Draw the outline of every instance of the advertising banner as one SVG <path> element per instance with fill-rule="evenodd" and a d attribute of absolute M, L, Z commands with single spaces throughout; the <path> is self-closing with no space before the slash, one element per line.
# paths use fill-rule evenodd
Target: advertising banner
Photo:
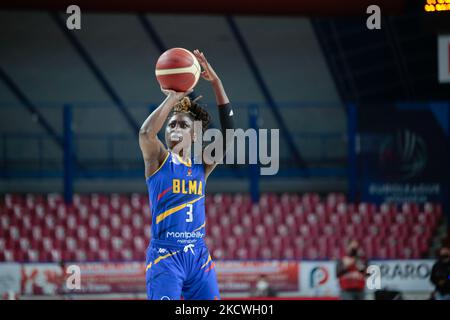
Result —
<path fill-rule="evenodd" d="M 299 280 L 299 290 L 301 296 L 317 297 L 326 296 L 330 297 L 339 295 L 339 288 L 336 276 L 336 261 L 306 261 L 299 263 L 299 269 L 300 273 Z"/>
<path fill-rule="evenodd" d="M 406 292 L 432 292 L 434 288 L 433 284 L 430 282 L 430 278 L 432 267 L 435 261 L 433 260 L 386 260 L 384 261 L 371 261 L 370 265 L 376 265 L 380 267 L 381 285 L 382 289 L 391 289 Z"/>
<path fill-rule="evenodd" d="M 450 35 L 438 35 L 438 72 L 439 82 L 444 83 L 450 83 Z"/>
<path fill-rule="evenodd" d="M 63 293 L 81 294 L 100 293 L 145 293 L 145 267 L 143 263 L 137 262 L 119 262 L 117 263 L 88 263 L 68 264 L 64 266 L 66 269 L 64 273 L 62 267 L 57 264 L 46 263 L 32 264 L 24 264 L 22 268 L 21 277 L 21 292 L 25 295 L 55 295 Z M 79 288 L 68 288 L 67 281 L 71 281 L 71 277 L 73 274 L 68 271 L 72 265 L 79 268 L 80 274 Z"/>
<path fill-rule="evenodd" d="M 431 293 L 434 288 L 430 280 L 431 270 L 435 260 L 374 260 L 369 262 L 369 266 L 378 266 L 380 271 L 380 289 L 398 290 L 402 292 Z M 336 261 L 315 262 L 299 262 L 299 269 L 300 273 L 299 280 L 300 295 L 305 296 L 335 296 L 339 295 L 339 284 L 336 275 Z M 366 288 L 366 292 L 374 292 L 376 288 Z"/>
<path fill-rule="evenodd" d="M 20 293 L 21 279 L 21 265 L 18 263 L 0 263 L 0 296 L 11 293 L 16 294 Z"/>
<path fill-rule="evenodd" d="M 29 264 L 23 264 L 21 270 L 21 293 L 25 295 L 55 295 L 62 292 L 65 286 L 65 279 L 61 265 L 50 263 L 31 263 Z"/>
<path fill-rule="evenodd" d="M 117 263 L 85 263 L 79 264 L 81 275 L 81 287 L 79 291 L 81 293 L 146 293 L 145 270 L 145 264 L 138 262 L 119 262 Z"/>
<path fill-rule="evenodd" d="M 219 286 L 220 291 L 224 293 L 239 292 L 252 292 L 260 276 L 264 275 L 266 280 L 270 283 L 272 288 L 276 291 L 298 291 L 298 263 L 294 261 L 285 262 L 279 261 L 216 261 L 216 270 L 218 278 Z"/>
<path fill-rule="evenodd" d="M 40 295 L 57 295 L 62 293 L 79 294 L 110 293 L 145 293 L 145 265 L 140 262 L 119 262 L 115 263 L 77 263 L 80 271 L 80 288 L 69 290 L 66 281 L 70 278 L 70 274 L 64 274 L 60 265 L 49 263 L 32 263 L 28 264 L 0 263 L 0 293 L 3 297 L 5 294 Z M 307 261 L 303 262 L 289 261 L 216 261 L 216 270 L 221 293 L 253 293 L 257 282 L 263 275 L 276 292 L 288 292 L 304 297 L 334 297 L 339 295 L 339 285 L 336 276 L 336 261 Z M 431 293 L 434 287 L 430 281 L 431 270 L 435 260 L 372 260 L 368 265 L 378 267 L 380 280 L 380 288 L 366 288 L 366 292 L 372 292 L 377 289 L 389 289 L 404 292 Z"/>

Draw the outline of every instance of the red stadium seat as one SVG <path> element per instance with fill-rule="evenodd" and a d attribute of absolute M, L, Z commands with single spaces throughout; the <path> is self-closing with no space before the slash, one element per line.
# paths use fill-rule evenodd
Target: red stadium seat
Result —
<path fill-rule="evenodd" d="M 417 204 L 405 203 L 399 206 L 385 203 L 378 207 L 371 203 L 348 203 L 342 193 L 331 193 L 322 198 L 317 193 L 294 194 L 286 193 L 279 195 L 268 193 L 262 194 L 259 203 L 253 205 L 248 194 L 237 193 L 233 195 L 221 193 L 207 196 L 205 201 L 208 220 L 207 241 L 212 253 L 217 251 L 220 258 L 253 259 L 264 258 L 289 259 L 296 258 L 317 259 L 337 257 L 351 238 L 359 239 L 369 258 L 380 257 L 405 259 L 425 256 L 442 213 L 442 205 L 434 203 Z M 0 204 L 0 261 L 12 261 L 19 259 L 30 261 L 57 261 L 65 258 L 75 260 L 137 260 L 145 258 L 145 250 L 150 239 L 150 219 L 148 198 L 145 194 L 111 194 L 74 195 L 74 206 L 65 206 L 61 194 L 50 194 L 45 196 L 6 194 Z"/>
<path fill-rule="evenodd" d="M 98 251 L 98 259 L 101 261 L 107 261 L 112 259 L 112 255 L 111 257 L 110 252 L 109 250 L 102 249 Z"/>
<path fill-rule="evenodd" d="M 272 259 L 273 255 L 273 253 L 270 247 L 264 246 L 266 247 L 261 247 L 259 250 L 259 257 L 262 259 Z"/>
<path fill-rule="evenodd" d="M 225 256 L 225 252 L 223 249 L 219 248 L 218 248 L 213 251 L 213 257 L 216 259 L 221 260 L 219 259 L 224 259 L 226 255 Z"/>
<path fill-rule="evenodd" d="M 237 249 L 235 258 L 238 259 L 244 260 L 249 259 L 249 253 L 247 249 L 242 247 L 238 249 Z"/>
<path fill-rule="evenodd" d="M 6 261 L 15 262 L 27 262 L 26 258 L 25 257 L 25 252 L 17 250 L 13 251 L 7 252 L 5 250 Z"/>

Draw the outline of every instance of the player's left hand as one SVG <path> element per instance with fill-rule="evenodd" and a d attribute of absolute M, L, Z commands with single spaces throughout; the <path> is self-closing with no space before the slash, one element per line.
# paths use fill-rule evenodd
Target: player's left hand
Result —
<path fill-rule="evenodd" d="M 201 73 L 202 78 L 203 78 L 208 81 L 216 81 L 220 80 L 214 70 L 208 62 L 205 56 L 202 52 L 197 49 L 193 51 L 193 52 L 203 69 Z"/>

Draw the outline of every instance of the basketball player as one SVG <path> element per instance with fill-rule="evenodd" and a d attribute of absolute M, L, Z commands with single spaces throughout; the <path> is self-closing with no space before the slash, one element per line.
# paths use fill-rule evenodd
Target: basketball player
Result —
<path fill-rule="evenodd" d="M 145 176 L 149 194 L 152 217 L 152 240 L 147 250 L 146 261 L 146 282 L 148 299 L 158 300 L 189 299 L 211 300 L 220 299 L 214 263 L 204 241 L 205 229 L 205 185 L 208 177 L 218 163 L 207 161 L 196 164 L 191 153 L 192 145 L 196 138 L 194 130 L 194 121 L 201 121 L 204 130 L 210 122 L 210 115 L 195 102 L 186 97 L 191 92 L 177 92 L 161 89 L 168 96 L 150 115 L 144 122 L 140 130 L 139 141 L 145 164 Z M 212 84 L 218 108 L 223 135 L 225 138 L 225 130 L 233 127 L 233 114 L 230 103 L 220 80 L 202 52 L 195 49 L 194 53 L 203 69 L 201 76 Z M 163 127 L 166 120 L 165 133 L 165 146 L 158 138 L 157 134 Z"/>

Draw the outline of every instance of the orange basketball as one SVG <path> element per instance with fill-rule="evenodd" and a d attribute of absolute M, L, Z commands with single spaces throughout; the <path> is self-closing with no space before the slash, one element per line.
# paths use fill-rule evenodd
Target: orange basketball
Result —
<path fill-rule="evenodd" d="M 200 65 L 194 54 L 187 50 L 182 48 L 173 48 L 164 52 L 157 60 L 155 71 L 156 77 L 160 85 L 164 89 L 168 89 L 180 92 L 185 92 L 195 87 L 200 77 L 201 69 Z"/>

